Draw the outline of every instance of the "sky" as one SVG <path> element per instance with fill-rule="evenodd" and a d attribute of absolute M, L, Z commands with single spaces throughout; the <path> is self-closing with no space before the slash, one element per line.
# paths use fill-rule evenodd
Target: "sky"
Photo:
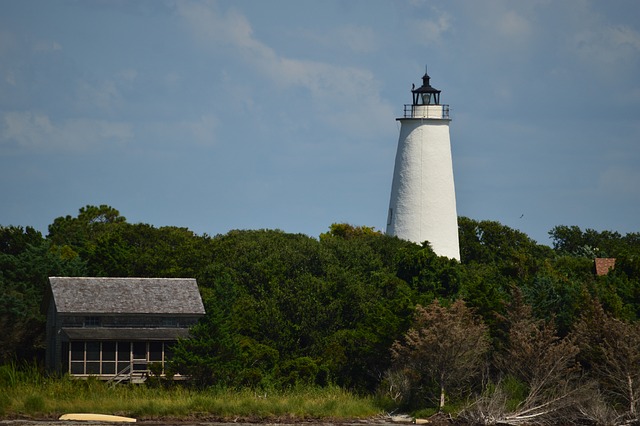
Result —
<path fill-rule="evenodd" d="M 400 118 L 404 104 L 411 103 L 411 84 L 419 86 L 426 66 L 433 86 L 442 91 L 441 103 L 451 105 L 450 129 L 458 214 L 476 220 L 492 220 L 523 232 L 540 243 L 551 244 L 548 232 L 558 225 L 624 233 L 640 232 L 640 3 L 636 0 L 535 0 L 516 2 L 508 0 L 322 0 L 245 0 L 223 1 L 171 0 L 0 0 L 0 225 L 32 226 L 46 234 L 48 225 L 59 216 L 76 216 L 81 206 L 106 204 L 115 208 L 132 223 L 185 227 L 199 234 L 222 235 L 233 229 L 275 229 L 317 237 L 336 222 L 385 230 Z"/>

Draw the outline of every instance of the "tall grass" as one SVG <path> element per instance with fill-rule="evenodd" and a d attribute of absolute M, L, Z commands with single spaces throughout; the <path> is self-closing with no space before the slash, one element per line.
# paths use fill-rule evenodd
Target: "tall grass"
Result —
<path fill-rule="evenodd" d="M 242 390 L 220 389 L 194 390 L 179 386 L 167 388 L 138 385 L 124 385 L 110 386 L 98 380 L 78 380 L 67 377 L 50 378 L 43 375 L 34 367 L 18 368 L 14 365 L 0 366 L 0 417 L 55 418 L 64 413 L 85 412 L 122 415 L 145 419 L 161 419 L 198 418 L 235 420 L 240 418 L 253 419 L 351 419 L 375 416 L 382 411 L 372 398 L 356 396 L 338 387 L 299 387 L 283 391 L 256 392 L 248 389 Z"/>

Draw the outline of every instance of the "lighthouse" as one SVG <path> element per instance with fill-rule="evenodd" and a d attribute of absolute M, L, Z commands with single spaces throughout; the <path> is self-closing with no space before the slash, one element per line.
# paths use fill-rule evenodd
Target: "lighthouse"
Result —
<path fill-rule="evenodd" d="M 437 255 L 460 260 L 460 254 L 454 181 L 449 126 L 450 122 L 449 105 L 440 104 L 441 91 L 430 86 L 430 76 L 426 72 L 422 78 L 422 87 L 412 89 L 412 104 L 404 106 L 404 116 L 396 119 L 401 124 L 394 169 L 387 224 L 387 234 L 420 244 L 427 241 Z"/>

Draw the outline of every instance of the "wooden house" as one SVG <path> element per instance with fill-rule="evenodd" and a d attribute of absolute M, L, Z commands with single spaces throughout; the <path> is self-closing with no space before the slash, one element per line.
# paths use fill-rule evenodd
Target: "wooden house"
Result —
<path fill-rule="evenodd" d="M 171 356 L 171 345 L 179 339 L 188 337 L 189 329 L 206 313 L 195 279 L 175 278 L 99 278 L 77 277 L 49 277 L 47 319 L 47 343 L 46 364 L 50 370 L 67 373 L 79 378 L 94 376 L 105 380 L 132 381 L 146 377 L 151 363 L 159 363 L 164 373 L 164 366 Z"/>

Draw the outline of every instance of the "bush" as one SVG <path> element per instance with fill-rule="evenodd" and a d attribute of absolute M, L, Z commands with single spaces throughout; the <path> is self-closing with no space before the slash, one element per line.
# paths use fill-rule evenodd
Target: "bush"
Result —
<path fill-rule="evenodd" d="M 23 409 L 26 414 L 36 414 L 45 412 L 46 405 L 44 398 L 40 395 L 33 394 L 27 397 L 24 401 L 23 405 Z"/>
<path fill-rule="evenodd" d="M 301 357 L 284 362 L 277 368 L 276 374 L 280 382 L 284 386 L 294 386 L 300 384 L 315 384 L 320 369 L 314 360 L 308 357 Z"/>
<path fill-rule="evenodd" d="M 5 416 L 7 413 L 9 406 L 10 408 L 11 401 L 10 397 L 5 393 L 0 393 L 0 417 Z"/>

